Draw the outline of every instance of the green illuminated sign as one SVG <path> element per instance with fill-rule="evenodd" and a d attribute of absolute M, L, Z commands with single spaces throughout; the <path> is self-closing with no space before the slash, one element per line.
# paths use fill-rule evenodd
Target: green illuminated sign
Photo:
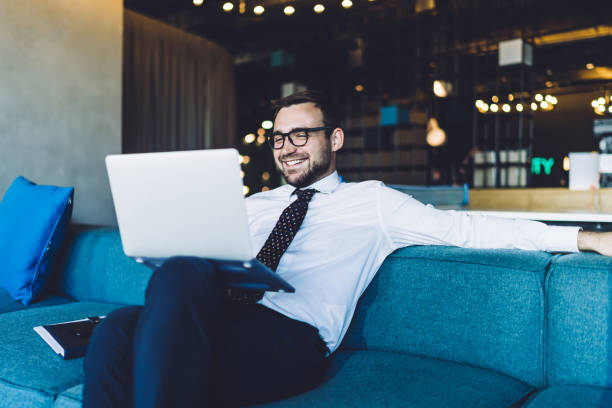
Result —
<path fill-rule="evenodd" d="M 545 175 L 550 175 L 552 167 L 554 164 L 554 158 L 533 157 L 531 160 L 531 170 L 532 174 L 537 175 L 542 174 L 542 168 Z"/>

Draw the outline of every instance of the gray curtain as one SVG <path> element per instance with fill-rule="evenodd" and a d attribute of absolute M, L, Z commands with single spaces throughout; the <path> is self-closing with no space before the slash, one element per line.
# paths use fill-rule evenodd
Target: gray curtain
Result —
<path fill-rule="evenodd" d="M 236 115 L 233 58 L 228 52 L 212 42 L 125 9 L 123 65 L 123 153 L 129 153 L 228 147 L 235 145 L 235 119 Z"/>

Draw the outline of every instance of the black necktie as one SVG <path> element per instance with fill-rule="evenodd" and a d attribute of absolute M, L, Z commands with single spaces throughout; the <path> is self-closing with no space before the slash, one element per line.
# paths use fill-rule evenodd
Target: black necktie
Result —
<path fill-rule="evenodd" d="M 256 258 L 275 272 L 282 256 L 289 246 L 299 229 L 305 217 L 309 203 L 316 191 L 315 189 L 310 189 L 302 190 L 296 189 L 294 192 L 298 197 L 294 202 L 284 209 L 272 231 L 261 249 Z M 238 301 L 244 303 L 255 303 L 263 297 L 263 292 L 246 291 L 238 290 L 230 290 L 229 294 L 232 300 Z"/>

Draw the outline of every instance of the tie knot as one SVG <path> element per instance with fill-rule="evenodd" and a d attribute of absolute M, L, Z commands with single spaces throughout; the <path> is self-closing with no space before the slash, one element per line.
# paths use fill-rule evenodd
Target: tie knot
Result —
<path fill-rule="evenodd" d="M 298 196 L 298 200 L 303 201 L 309 202 L 317 191 L 316 189 L 307 189 L 303 190 L 297 189 L 293 192 Z"/>

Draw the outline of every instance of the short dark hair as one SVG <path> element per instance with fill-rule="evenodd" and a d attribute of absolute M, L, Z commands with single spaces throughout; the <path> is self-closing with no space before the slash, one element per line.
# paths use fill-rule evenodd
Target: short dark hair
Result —
<path fill-rule="evenodd" d="M 316 107 L 320 109 L 323 115 L 323 125 L 327 127 L 336 128 L 341 126 L 337 111 L 331 103 L 327 95 L 319 91 L 309 90 L 301 91 L 280 99 L 272 101 L 273 115 L 273 120 L 275 120 L 279 111 L 283 108 L 298 104 L 307 103 L 313 103 Z"/>

